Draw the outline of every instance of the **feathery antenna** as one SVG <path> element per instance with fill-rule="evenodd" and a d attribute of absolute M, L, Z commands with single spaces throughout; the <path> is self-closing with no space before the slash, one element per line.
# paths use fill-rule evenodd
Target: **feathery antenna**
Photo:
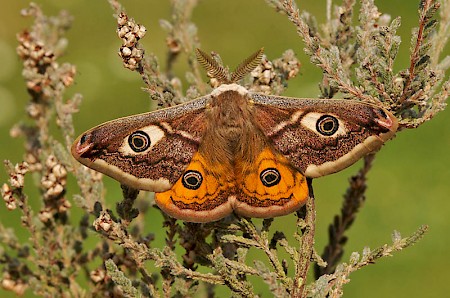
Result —
<path fill-rule="evenodd" d="M 234 71 L 230 74 L 226 68 L 214 59 L 208 54 L 197 48 L 196 50 L 196 54 L 198 62 L 203 66 L 210 76 L 215 78 L 221 83 L 229 84 L 230 83 L 234 83 L 238 81 L 257 67 L 261 63 L 262 55 L 263 57 L 264 48 L 260 49 L 251 55 L 238 65 Z"/>
<path fill-rule="evenodd" d="M 232 82 L 236 82 L 241 79 L 247 74 L 254 70 L 261 62 L 262 56 L 263 56 L 264 48 L 262 48 L 257 51 L 251 55 L 238 65 L 235 70 L 231 73 L 230 80 Z"/>
<path fill-rule="evenodd" d="M 214 59 L 209 55 L 201 50 L 197 48 L 196 50 L 196 54 L 198 62 L 202 65 L 209 74 L 211 76 L 215 78 L 221 83 L 229 83 L 230 81 L 230 77 L 227 69 L 226 69 L 221 65 Z"/>

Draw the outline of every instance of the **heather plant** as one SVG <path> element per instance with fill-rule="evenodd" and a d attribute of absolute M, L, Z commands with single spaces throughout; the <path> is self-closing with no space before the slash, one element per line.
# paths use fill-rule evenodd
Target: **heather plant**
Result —
<path fill-rule="evenodd" d="M 273 218 L 260 221 L 232 216 L 216 222 L 201 224 L 178 221 L 162 213 L 164 220 L 159 226 L 145 216 L 154 205 L 151 198 L 139 199 L 139 191 L 122 185 L 123 199 L 113 208 L 105 194 L 101 174 L 82 166 L 71 157 L 70 148 L 74 140 L 76 123 L 74 116 L 80 109 L 82 96 L 77 94 L 67 99 L 66 91 L 76 80 L 76 66 L 59 62 L 67 44 L 65 35 L 72 25 L 73 19 L 65 12 L 48 18 L 37 4 L 31 4 L 21 14 L 34 19 L 34 25 L 18 34 L 17 54 L 23 63 L 23 76 L 30 99 L 26 106 L 27 120 L 11 128 L 11 136 L 24 138 L 23 162 L 4 161 L 10 178 L 0 189 L 7 209 L 21 214 L 21 225 L 28 231 L 29 241 L 21 243 L 9 223 L 0 223 L 0 257 L 2 270 L 1 287 L 19 295 L 29 291 L 43 297 L 68 296 L 78 297 L 105 296 L 150 297 L 213 296 L 217 288 L 227 287 L 235 297 L 257 297 L 252 282 L 264 282 L 273 297 L 340 297 L 353 272 L 414 244 L 422 238 L 428 227 L 423 226 L 410 236 L 403 237 L 396 230 L 392 234 L 392 243 L 352 253 L 349 260 L 342 261 L 348 231 L 366 198 L 367 175 L 377 154 L 366 155 L 360 170 L 350 178 L 340 211 L 329 226 L 329 241 L 325 248 L 317 250 L 315 241 L 315 198 L 311 196 L 305 206 L 290 216 L 295 217 L 296 227 L 294 236 L 272 228 Z M 397 31 L 400 26 L 400 19 L 380 13 L 373 0 L 362 0 L 358 11 L 355 0 L 345 0 L 338 6 L 327 0 L 327 21 L 319 25 L 313 15 L 299 10 L 293 0 L 266 0 L 268 4 L 291 21 L 312 64 L 321 69 L 323 78 L 319 85 L 320 97 L 360 100 L 386 107 L 399 119 L 399 135 L 403 130 L 416 128 L 444 109 L 450 86 L 447 72 L 450 65 L 450 57 L 441 57 L 450 33 L 450 1 L 420 0 L 418 26 L 412 33 L 409 65 L 397 72 L 393 66 L 398 54 L 400 41 Z M 147 28 L 135 21 L 118 1 L 109 0 L 117 23 L 118 53 L 125 69 L 138 73 L 150 98 L 160 107 L 168 107 L 208 93 L 218 83 L 212 74 L 206 83 L 194 52 L 200 45 L 196 26 L 190 19 L 197 4 L 197 0 L 172 0 L 171 19 L 161 21 L 160 25 L 167 33 L 167 56 L 163 59 L 145 51 L 139 41 L 146 37 Z M 263 57 L 261 62 L 242 83 L 249 90 L 281 95 L 290 80 L 298 74 L 301 64 L 293 50 L 288 49 L 278 58 Z M 188 87 L 182 88 L 182 79 L 174 74 L 173 68 L 177 60 L 186 58 L 190 69 L 185 75 Z M 165 228 L 165 246 L 156 247 L 154 234 L 145 231 Z M 31 187 L 36 188 L 40 203 L 39 210 L 33 209 L 27 191 Z M 79 223 L 72 222 L 70 211 L 78 207 L 85 213 Z M 76 195 L 68 197 L 68 176 L 76 178 L 77 189 L 69 190 Z M 159 63 L 165 59 L 167 66 L 163 72 Z M 220 55 L 213 53 L 213 58 L 221 63 Z M 314 271 L 314 278 L 307 278 L 310 271 Z M 88 241 L 96 238 L 94 248 Z"/>

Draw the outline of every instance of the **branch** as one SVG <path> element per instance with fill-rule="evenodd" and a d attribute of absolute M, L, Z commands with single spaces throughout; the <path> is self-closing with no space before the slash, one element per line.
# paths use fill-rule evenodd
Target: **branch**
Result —
<path fill-rule="evenodd" d="M 357 213 L 365 201 L 365 193 L 367 186 L 367 174 L 371 168 L 375 155 L 372 154 L 365 157 L 363 166 L 356 175 L 350 178 L 350 185 L 345 194 L 340 216 L 336 215 L 333 224 L 330 223 L 328 237 L 329 235 L 329 243 L 324 249 L 322 256 L 323 260 L 327 262 L 327 266 L 324 268 L 317 265 L 315 267 L 315 276 L 317 280 L 321 275 L 333 273 L 344 252 L 343 247 L 346 244 L 347 240 L 345 233 L 352 225 L 356 217 Z"/>

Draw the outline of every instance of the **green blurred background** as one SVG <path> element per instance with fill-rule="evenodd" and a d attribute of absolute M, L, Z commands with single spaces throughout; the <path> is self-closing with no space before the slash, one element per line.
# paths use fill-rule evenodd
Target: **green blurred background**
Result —
<path fill-rule="evenodd" d="M 448 297 L 450 290 L 450 164 L 450 109 L 448 109 L 416 130 L 403 131 L 379 152 L 370 177 L 367 202 L 348 234 L 349 239 L 344 260 L 348 260 L 350 251 L 362 251 L 364 246 L 374 247 L 391 242 L 391 232 L 398 229 L 405 236 L 413 232 L 424 223 L 431 227 L 424 239 L 418 244 L 351 275 L 351 281 L 344 289 L 345 297 Z M 83 94 L 84 100 L 80 112 L 74 117 L 77 134 L 104 121 L 149 110 L 148 95 L 141 91 L 142 84 L 138 75 L 122 68 L 117 52 L 120 42 L 115 33 L 116 24 L 107 1 L 71 0 L 36 0 L 47 15 L 54 15 L 61 9 L 65 9 L 76 18 L 68 35 L 69 45 L 64 60 L 77 66 L 76 82 L 67 96 L 77 93 Z M 286 48 L 294 49 L 302 63 L 301 75 L 290 82 L 286 95 L 301 97 L 316 97 L 319 93 L 317 86 L 321 78 L 320 70 L 310 65 L 307 57 L 303 54 L 302 43 L 293 26 L 286 17 L 277 13 L 262 0 L 201 1 L 194 13 L 193 20 L 197 25 L 203 51 L 219 51 L 224 62 L 232 67 L 263 45 L 270 60 L 279 57 Z M 21 161 L 23 140 L 9 138 L 9 130 L 13 124 L 24 118 L 24 107 L 28 100 L 21 75 L 21 63 L 15 54 L 16 34 L 31 24 L 31 19 L 20 17 L 19 10 L 27 6 L 28 1 L 1 1 L 2 15 L 0 23 L 0 158 Z M 340 208 L 342 195 L 347 187 L 347 179 L 360 167 L 359 163 L 344 171 L 315 181 L 315 192 L 317 200 L 317 228 L 316 247 L 320 253 L 327 241 L 327 226 Z M 142 42 L 147 52 L 155 52 L 164 66 L 165 34 L 159 26 L 159 20 L 171 17 L 168 1 L 157 0 L 137 1 L 122 1 L 130 16 L 146 26 L 148 33 Z M 399 31 L 403 41 L 400 53 L 395 66 L 397 70 L 408 66 L 411 28 L 417 24 L 417 9 L 419 0 L 375 0 L 381 12 L 402 17 L 402 26 Z M 325 18 L 325 0 L 319 1 L 297 1 L 300 7 L 316 15 L 321 23 Z M 20 221 L 17 212 L 10 212 L 0 203 L 0 219 L 3 224 L 20 230 Z M 105 177 L 107 197 L 119 197 L 120 187 L 115 181 Z M 187 66 L 181 58 L 175 70 L 181 77 Z M 275 225 L 286 232 L 286 218 L 278 218 Z M 0 183 L 6 181 L 7 175 L 0 170 Z M 75 206 L 72 213 L 82 213 Z M 24 242 L 28 235 L 22 234 Z M 257 286 L 258 291 L 266 288 Z M 449 46 L 445 54 L 450 54 Z M 10 293 L 0 292 L 4 296 Z"/>

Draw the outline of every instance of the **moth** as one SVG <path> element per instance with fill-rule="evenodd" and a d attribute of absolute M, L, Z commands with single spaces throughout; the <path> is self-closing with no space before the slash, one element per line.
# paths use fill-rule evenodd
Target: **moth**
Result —
<path fill-rule="evenodd" d="M 155 203 L 165 212 L 175 218 L 191 222 L 205 222 L 216 221 L 234 212 L 240 216 L 265 218 L 285 215 L 294 211 L 306 203 L 309 193 L 307 178 L 315 178 L 337 172 L 351 165 L 365 155 L 377 150 L 395 134 L 398 124 L 396 118 L 384 108 L 370 104 L 347 100 L 294 98 L 253 93 L 236 83 L 259 64 L 262 54 L 262 49 L 243 61 L 232 73 L 207 54 L 197 49 L 197 58 L 211 75 L 223 83 L 207 95 L 179 105 L 155 111 L 113 120 L 92 128 L 77 138 L 72 147 L 72 154 L 81 163 L 113 178 L 124 184 L 137 189 L 155 192 Z"/>

